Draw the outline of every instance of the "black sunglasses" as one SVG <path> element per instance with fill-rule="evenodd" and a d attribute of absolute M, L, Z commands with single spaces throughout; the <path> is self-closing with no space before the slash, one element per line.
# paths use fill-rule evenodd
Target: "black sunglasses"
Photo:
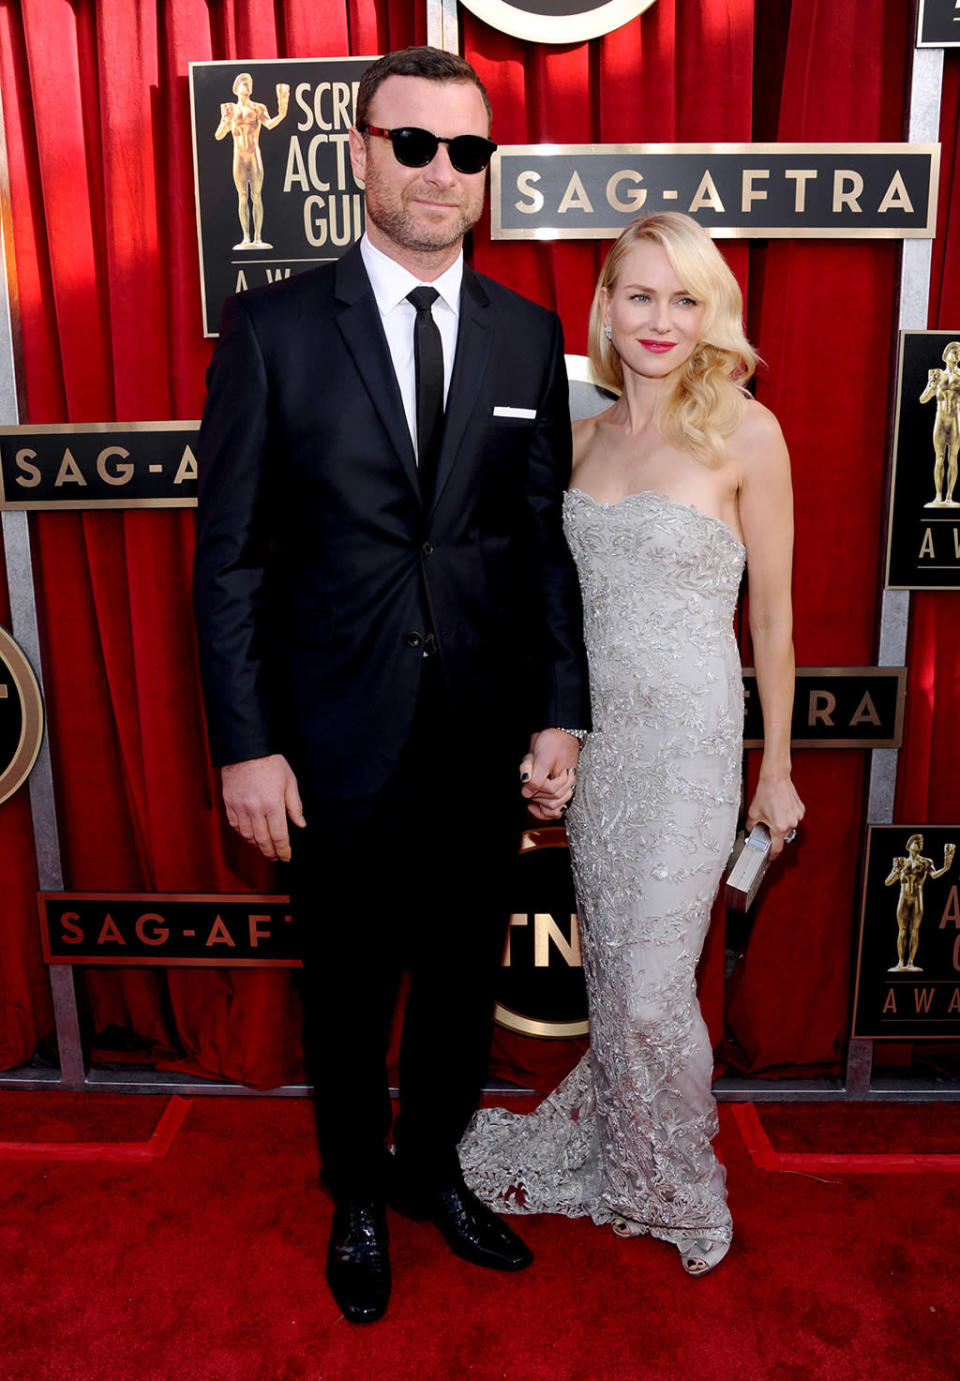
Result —
<path fill-rule="evenodd" d="M 441 143 L 447 144 L 450 161 L 455 170 L 464 174 L 475 174 L 484 170 L 498 146 L 494 141 L 478 136 L 464 134 L 447 139 L 417 127 L 381 128 L 365 123 L 359 126 L 360 132 L 390 138 L 396 160 L 406 167 L 425 167 L 433 160 Z"/>

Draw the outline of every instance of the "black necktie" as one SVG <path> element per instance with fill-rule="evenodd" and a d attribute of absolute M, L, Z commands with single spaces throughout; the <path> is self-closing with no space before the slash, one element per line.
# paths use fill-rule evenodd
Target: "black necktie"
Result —
<path fill-rule="evenodd" d="M 431 306 L 440 294 L 430 286 L 420 286 L 406 295 L 415 308 L 414 345 L 417 411 L 417 447 L 421 494 L 425 503 L 429 501 L 432 492 L 443 427 L 444 374 L 442 344 L 439 330 L 432 315 Z"/>

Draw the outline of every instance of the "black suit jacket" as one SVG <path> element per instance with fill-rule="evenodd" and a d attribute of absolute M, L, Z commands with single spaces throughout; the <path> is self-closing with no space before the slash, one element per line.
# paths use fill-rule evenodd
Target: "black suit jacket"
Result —
<path fill-rule="evenodd" d="M 556 316 L 465 267 L 457 348 L 433 499 L 428 509 L 421 503 L 415 457 L 378 309 L 357 246 L 338 262 L 229 300 L 208 375 L 208 397 L 200 434 L 195 603 L 210 740 L 217 765 L 284 752 L 307 791 L 345 798 L 371 794 L 385 782 L 410 730 L 422 669 L 422 639 L 433 626 L 451 705 L 466 733 L 516 752 L 531 731 L 548 726 L 587 727 L 589 711 L 578 586 L 561 527 L 561 502 L 570 467 L 570 428 L 561 329 Z M 533 411 L 533 419 L 493 414 L 503 406 Z"/>

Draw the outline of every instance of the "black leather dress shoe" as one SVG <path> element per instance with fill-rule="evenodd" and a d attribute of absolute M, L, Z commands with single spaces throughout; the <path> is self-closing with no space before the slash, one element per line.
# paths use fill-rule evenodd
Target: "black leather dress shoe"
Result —
<path fill-rule="evenodd" d="M 347 1319 L 355 1323 L 375 1322 L 384 1314 L 389 1300 L 391 1280 L 387 1244 L 388 1240 L 383 1207 L 377 1200 L 343 1203 L 335 1208 L 326 1265 L 326 1277 L 333 1297 Z"/>
<path fill-rule="evenodd" d="M 494 1269 L 508 1271 L 523 1269 L 532 1263 L 533 1255 L 517 1234 L 463 1184 L 448 1189 L 420 1194 L 410 1194 L 397 1187 L 391 1197 L 391 1205 L 398 1212 L 417 1221 L 429 1220 L 438 1227 L 453 1252 L 471 1263 Z"/>

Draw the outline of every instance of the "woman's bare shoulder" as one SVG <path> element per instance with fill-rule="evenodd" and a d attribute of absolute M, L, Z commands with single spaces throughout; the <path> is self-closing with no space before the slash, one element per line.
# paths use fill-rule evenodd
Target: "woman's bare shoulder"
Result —
<path fill-rule="evenodd" d="M 595 439 L 597 431 L 597 418 L 593 416 L 574 420 L 572 424 L 573 438 L 573 446 L 574 464 L 589 450 Z"/>
<path fill-rule="evenodd" d="M 729 455 L 743 465 L 754 465 L 759 462 L 788 461 L 786 444 L 780 424 L 774 413 L 762 403 L 751 397 L 745 406 L 741 420 L 726 441 Z"/>
<path fill-rule="evenodd" d="M 734 438 L 741 439 L 747 444 L 769 442 L 776 439 L 782 440 L 783 434 L 777 417 L 768 407 L 751 395 L 748 395 L 742 417 L 733 434 Z"/>

